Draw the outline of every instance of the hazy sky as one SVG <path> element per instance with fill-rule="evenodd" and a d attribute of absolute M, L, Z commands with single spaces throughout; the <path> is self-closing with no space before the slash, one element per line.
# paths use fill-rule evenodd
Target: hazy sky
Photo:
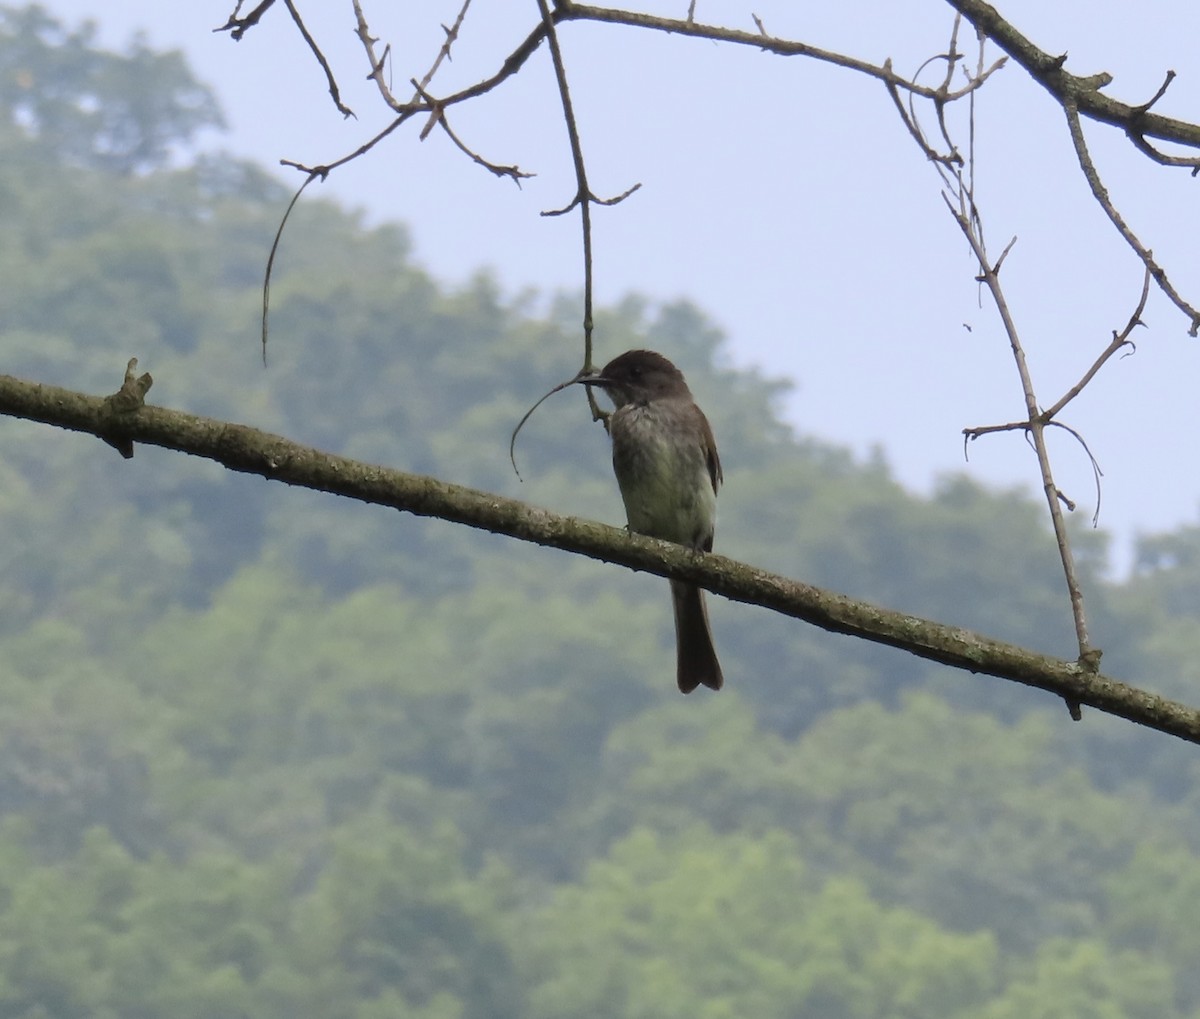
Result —
<path fill-rule="evenodd" d="M 615 27 L 576 23 L 561 32 L 593 188 L 604 196 L 644 185 L 629 201 L 595 213 L 597 296 L 603 303 L 636 289 L 654 299 L 693 298 L 729 333 L 732 360 L 796 382 L 786 412 L 799 430 L 866 452 L 879 445 L 903 483 L 925 492 L 940 473 L 963 470 L 992 484 L 1035 486 L 1036 462 L 1019 433 L 979 440 L 964 465 L 961 428 L 1023 417 L 1023 397 L 997 315 L 974 281 L 975 268 L 940 196 L 940 181 L 902 127 L 884 88 L 859 74 L 807 60 Z M 414 123 L 316 189 L 364 209 L 370 221 L 402 220 L 412 229 L 418 260 L 443 279 L 460 280 L 488 265 L 508 289 L 579 287 L 578 217 L 542 218 L 538 211 L 567 204 L 574 190 L 569 150 L 545 49 L 513 81 L 452 117 L 455 130 L 489 159 L 537 173 L 521 190 L 473 165 L 436 132 L 422 145 Z M 1002 274 L 1043 406 L 1051 404 L 1078 378 L 1132 313 L 1143 271 L 1094 202 L 1076 165 L 1061 111 L 1013 64 L 982 90 L 977 114 L 978 194 L 993 255 L 1018 236 Z M 224 104 L 232 132 L 218 144 L 272 166 L 281 158 L 325 164 L 354 148 L 386 122 L 355 36 L 350 0 L 297 2 L 329 54 L 357 120 L 344 121 L 330 103 L 322 76 L 279 6 L 239 44 L 211 30 L 225 22 L 233 2 L 169 4 L 139 0 L 43 0 L 60 18 L 95 18 L 106 43 L 119 44 L 140 28 L 156 46 L 181 47 Z M 1127 562 L 1130 536 L 1196 522 L 1200 491 L 1194 446 L 1200 412 L 1194 395 L 1200 351 L 1181 314 L 1154 293 L 1134 356 L 1112 361 L 1062 418 L 1085 436 L 1105 472 L 1101 526 L 1119 536 L 1118 561 Z M 1149 99 L 1169 68 L 1179 75 L 1156 111 L 1200 121 L 1200 6 L 1193 0 L 1155 0 L 1135 5 L 1113 0 L 998 0 L 997 7 L 1048 52 L 1069 52 L 1069 71 L 1113 73 L 1110 95 L 1134 103 Z M 753 10 L 771 32 L 911 71 L 947 45 L 953 11 L 940 0 L 849 0 L 840 4 L 755 0 L 749 4 L 698 0 L 697 19 L 752 29 Z M 1108 127 L 1085 128 L 1104 181 L 1129 221 L 1192 303 L 1200 303 L 1200 179 L 1150 164 Z M 476 0 L 453 56 L 431 86 L 436 95 L 487 77 L 537 20 L 534 0 Z M 427 69 L 459 2 L 363 2 L 376 35 L 393 44 L 395 89 Z M 1096 501 L 1089 462 L 1072 443 L 1057 436 L 1053 449 L 1060 486 L 1090 519 Z M 632 6 L 681 16 L 686 0 Z M 530 398 L 557 379 L 530 380 Z"/>

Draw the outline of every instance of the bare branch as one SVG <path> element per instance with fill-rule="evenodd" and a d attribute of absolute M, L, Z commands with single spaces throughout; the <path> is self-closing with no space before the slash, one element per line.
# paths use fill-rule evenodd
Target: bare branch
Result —
<path fill-rule="evenodd" d="M 911 107 L 906 109 L 897 84 L 891 81 L 886 81 L 885 86 L 897 110 L 902 122 L 929 161 L 938 166 L 955 167 L 962 164 L 963 157 L 950 145 L 951 151 L 946 154 L 940 153 L 929 144 Z M 889 57 L 884 66 L 886 70 L 891 71 L 891 62 Z M 951 178 L 943 177 L 948 186 Z"/>
<path fill-rule="evenodd" d="M 545 25 L 539 24 L 521 44 L 509 55 L 498 72 L 473 86 L 437 101 L 437 108 L 442 109 L 487 93 L 509 77 L 517 73 L 538 47 L 545 36 Z M 290 166 L 308 174 L 316 173 L 324 177 L 334 170 L 364 155 L 414 115 L 427 112 L 434 118 L 438 117 L 437 109 L 430 103 L 417 98 L 409 103 L 396 106 L 398 117 L 384 129 L 351 152 L 327 164 L 311 165 L 291 160 L 281 160 L 281 165 Z M 423 88 L 447 52 L 452 38 L 449 34 L 433 67 L 423 80 Z M 458 27 L 466 7 L 465 3 L 454 30 Z"/>
<path fill-rule="evenodd" d="M 455 20 L 450 27 L 442 26 L 445 34 L 445 39 L 432 65 L 420 81 L 420 86 L 423 90 L 429 85 L 443 61 L 449 59 L 453 43 L 457 40 L 460 30 L 472 0 L 463 0 L 463 3 Z"/>
<path fill-rule="evenodd" d="M 1153 96 L 1145 103 L 1135 108 L 1137 112 L 1143 115 L 1149 111 L 1164 95 L 1176 76 L 1175 70 L 1168 70 L 1165 75 L 1163 82 Z"/>
<path fill-rule="evenodd" d="M 366 142 L 350 153 L 328 164 L 312 166 L 291 160 L 281 159 L 279 164 L 294 168 L 306 174 L 326 178 L 330 172 L 368 152 L 416 114 L 422 112 L 422 108 L 413 106 L 402 113 L 386 127 Z"/>
<path fill-rule="evenodd" d="M 1190 742 L 1200 743 L 1200 711 L 1100 674 L 1086 662 L 1068 661 L 1044 655 L 980 634 L 879 607 L 712 554 L 699 555 L 689 549 L 602 524 L 557 515 L 511 499 L 326 453 L 246 426 L 152 406 L 121 414 L 102 398 L 0 375 L 0 413 L 104 437 L 151 444 L 216 461 L 229 469 L 427 517 L 435 517 L 697 585 L 735 601 L 758 605 L 828 630 L 903 649 L 919 657 L 973 673 L 986 674 L 1041 689 Z"/>
<path fill-rule="evenodd" d="M 1046 425 L 1060 428 L 1066 431 L 1075 438 L 1086 454 L 1092 467 L 1096 493 L 1096 506 L 1092 520 L 1093 527 L 1098 526 L 1102 496 L 1102 482 L 1103 472 L 1096 458 L 1085 440 L 1077 430 L 1059 421 L 1045 421 Z M 1060 497 L 1072 512 L 1076 506 L 1060 494 Z"/>
<path fill-rule="evenodd" d="M 1065 101 L 1063 107 L 1067 120 L 1070 134 L 1081 169 L 1094 196 L 1121 235 L 1142 261 L 1148 271 L 1163 292 L 1191 321 L 1189 335 L 1196 336 L 1200 331 L 1200 312 L 1187 302 L 1175 289 L 1164 270 L 1155 260 L 1152 253 L 1140 240 L 1114 206 L 1090 156 L 1077 107 L 1073 101 Z"/>
<path fill-rule="evenodd" d="M 781 55 L 805 56 L 861 72 L 881 80 L 890 86 L 926 98 L 952 102 L 974 91 L 1005 63 L 1003 58 L 970 79 L 964 87 L 950 91 L 923 86 L 897 75 L 888 61 L 882 67 L 847 55 L 768 35 L 761 26 L 757 33 L 699 23 L 694 20 L 663 18 L 636 12 L 590 6 L 559 0 L 554 8 L 504 61 L 498 71 L 476 84 L 436 101 L 442 110 L 488 93 L 520 70 L 546 37 L 548 28 L 567 20 L 591 20 L 647 28 L 754 47 Z M 428 133 L 439 114 L 425 101 L 417 98 L 407 104 L 396 102 L 393 97 L 389 104 L 402 118 L 417 113 L 431 113 L 431 121 L 424 133 Z M 382 90 L 382 60 L 376 56 L 369 30 L 364 19 L 356 30 L 364 42 L 372 68 L 370 75 Z M 399 124 L 395 124 L 348 155 L 320 167 L 327 172 L 363 155 Z M 458 19 L 447 33 L 447 39 L 433 68 L 422 82 L 424 89 L 438 64 L 446 56 L 467 8 L 465 2 Z M 283 161 L 285 165 L 295 166 L 307 173 L 319 168 L 294 161 Z"/>
<path fill-rule="evenodd" d="M 1128 136 L 1132 144 L 1141 152 L 1153 161 L 1165 166 L 1188 168 L 1192 170 L 1192 176 L 1200 175 L 1200 156 L 1193 157 L 1173 156 L 1160 151 L 1149 144 L 1143 136 L 1134 131 L 1129 131 Z"/>
<path fill-rule="evenodd" d="M 591 221 L 591 207 L 592 196 L 588 182 L 586 167 L 555 24 L 546 0 L 537 0 L 548 41 L 565 120 L 577 184 L 576 194 L 571 204 L 557 215 L 578 205 L 581 213 L 582 241 L 584 280 L 584 314 L 583 318 L 584 346 L 583 370 L 592 368 L 593 300 L 593 267 Z M 594 417 L 598 417 L 598 407 L 588 386 L 588 399 Z"/>
<path fill-rule="evenodd" d="M 421 138 L 423 139 L 434 125 L 440 126 L 450 139 L 459 149 L 476 163 L 498 176 L 508 176 L 519 188 L 521 179 L 533 177 L 534 173 L 522 171 L 516 165 L 504 166 L 490 162 L 466 145 L 450 127 L 442 104 L 426 93 L 420 83 L 413 79 L 412 83 L 416 88 L 418 95 L 430 103 L 433 108 L 433 113 L 430 120 L 422 131 Z"/>
<path fill-rule="evenodd" d="M 964 439 L 972 441 L 984 435 L 1008 431 L 1028 431 L 1030 426 L 1028 420 L 1023 420 L 1001 424 L 968 427 L 963 429 Z"/>
<path fill-rule="evenodd" d="M 1024 394 L 1028 419 L 1028 432 L 1034 445 L 1069 595 L 1081 660 L 1085 659 L 1094 652 L 1090 641 L 1082 596 L 1068 534 L 1062 514 L 1044 435 L 1045 424 L 1041 419 L 1031 376 L 1017 329 L 1008 307 L 999 279 L 997 267 L 989 265 L 983 238 L 972 222 L 947 202 L 980 265 L 983 282 L 987 285 L 1008 337 Z M 1077 706 L 1068 700 L 1074 718 Z"/>
<path fill-rule="evenodd" d="M 587 20 L 628 26 L 747 46 L 785 56 L 802 56 L 860 72 L 928 99 L 938 98 L 938 90 L 917 84 L 896 74 L 887 63 L 881 66 L 847 55 L 819 48 L 799 41 L 770 36 L 758 17 L 754 18 L 758 31 L 753 32 L 700 23 L 691 19 L 681 20 L 632 11 L 579 4 L 571 0 L 560 0 L 555 9 L 555 20 Z M 953 100 L 980 86 L 986 75 L 962 89 L 944 96 L 945 100 Z M 988 74 L 1002 65 L 1001 60 Z"/>
<path fill-rule="evenodd" d="M 263 0 L 250 14 L 240 18 L 239 13 L 243 5 L 243 0 L 239 0 L 225 25 L 215 28 L 213 32 L 229 31 L 233 41 L 240 41 L 246 31 L 258 24 L 265 13 L 274 4 L 275 0 Z"/>
<path fill-rule="evenodd" d="M 321 67 L 326 77 L 329 93 L 337 109 L 347 118 L 356 116 L 352 110 L 341 101 L 339 88 L 334 75 L 321 49 L 306 27 L 293 0 L 284 0 L 295 24 L 301 35 Z"/>
<path fill-rule="evenodd" d="M 1133 346 L 1130 336 L 1136 327 L 1144 324 L 1141 319 L 1148 298 L 1151 275 L 1147 267 L 1140 299 L 1124 329 L 1119 333 L 1114 330 L 1111 342 L 1075 385 L 1058 401 L 1042 414 L 1043 419 L 1048 422 L 1052 419 L 1072 400 L 1082 391 L 1109 358 L 1126 346 Z"/>
<path fill-rule="evenodd" d="M 367 55 L 371 68 L 368 79 L 374 80 L 384 102 L 394 110 L 398 110 L 400 105 L 384 78 L 383 70 L 390 55 L 390 45 L 386 46 L 383 55 L 376 55 L 375 45 L 379 40 L 372 35 L 361 5 L 361 0 L 353 0 L 353 9 L 355 13 L 356 25 L 355 31 Z"/>
<path fill-rule="evenodd" d="M 606 206 L 613 206 L 623 201 L 641 188 L 641 183 L 636 183 L 623 192 L 611 198 L 600 198 L 589 192 L 588 198 L 591 203 Z M 540 214 L 545 217 L 557 217 L 568 213 L 581 204 L 581 196 L 577 194 L 569 204 L 560 208 L 549 210 L 545 210 Z"/>
<path fill-rule="evenodd" d="M 935 165 L 944 182 L 952 174 L 943 199 L 971 248 L 980 269 L 976 279 L 987 286 L 998 311 L 1010 344 L 1025 400 L 1027 419 L 1021 425 L 1035 452 L 1063 568 L 1078 644 L 1080 666 L 1098 670 L 1100 651 L 1091 646 L 1083 599 L 1060 502 L 1065 502 L 1072 510 L 1075 506 L 1064 497 L 1054 481 L 1045 435 L 1046 422 L 1040 416 L 1035 392 L 1022 345 L 1000 283 L 999 274 L 1003 263 L 1017 241 L 1014 235 L 994 264 L 989 262 L 981 217 L 973 190 L 974 168 L 974 98 L 972 94 L 970 108 L 971 160 L 965 168 L 948 164 Z M 1078 722 L 1082 718 L 1080 700 L 1066 696 L 1065 701 L 1072 719 Z M 964 431 L 964 454 L 968 440 L 978 438 L 985 430 Z M 988 430 L 998 431 L 1010 426 L 999 426 Z M 917 126 L 914 136 L 924 137 Z M 939 122 L 945 125 L 938 105 Z M 915 113 L 910 119 L 916 124 Z M 954 51 L 952 36 L 951 55 Z"/>
<path fill-rule="evenodd" d="M 279 224 L 271 247 L 264 274 L 262 296 L 261 341 L 263 367 L 267 365 L 267 350 L 270 284 L 274 262 L 285 226 L 292 212 L 303 192 L 313 180 L 324 176 L 318 171 L 312 171 L 292 197 Z"/>
<path fill-rule="evenodd" d="M 1112 340 L 1075 385 L 1052 406 L 1038 415 L 1044 425 L 1056 425 L 1070 432 L 1080 443 L 1091 461 L 1097 481 L 1097 511 L 1093 518 L 1093 524 L 1097 523 L 1101 494 L 1099 480 L 1103 473 L 1083 438 L 1072 428 L 1053 419 L 1083 391 L 1107 360 L 1125 347 L 1135 348 L 1130 337 L 1134 329 L 1144 324 L 1141 319 L 1149 294 L 1150 274 L 1146 271 L 1139 302 L 1125 326 L 1119 333 L 1114 329 Z M 1028 431 L 1030 427 L 1028 420 L 985 426 L 974 426 L 963 429 L 965 454 L 968 441 L 973 441 L 985 434 L 1018 430 Z"/>
<path fill-rule="evenodd" d="M 1200 149 L 1200 125 L 1148 113 L 1149 104 L 1132 105 L 1107 97 L 1099 90 L 1111 82 L 1111 75 L 1104 73 L 1082 78 L 1064 70 L 1065 55 L 1053 56 L 1043 51 L 1018 31 L 993 7 L 982 0 L 947 0 L 950 6 L 965 16 L 979 31 L 993 40 L 1063 105 L 1072 102 L 1083 116 L 1152 137 Z"/>
<path fill-rule="evenodd" d="M 363 46 L 372 67 L 367 79 L 375 81 L 381 96 L 390 108 L 400 113 L 407 112 L 412 102 L 419 98 L 428 98 L 424 91 L 432 80 L 443 61 L 449 58 L 452 45 L 456 40 L 472 0 L 464 0 L 456 19 L 450 27 L 442 25 L 446 37 L 433 63 L 419 82 L 413 82 L 415 89 L 414 99 L 406 104 L 397 100 L 383 77 L 383 71 L 390 53 L 390 45 L 386 46 L 382 56 L 376 56 L 375 45 L 379 40 L 371 34 L 360 0 L 353 0 L 356 23 L 355 32 Z M 422 141 L 427 135 L 433 120 L 421 134 Z M 439 115 L 435 110 L 434 119 Z"/>

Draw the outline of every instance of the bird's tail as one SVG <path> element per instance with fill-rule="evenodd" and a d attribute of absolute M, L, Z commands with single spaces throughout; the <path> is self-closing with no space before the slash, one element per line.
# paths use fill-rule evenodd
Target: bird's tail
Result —
<path fill-rule="evenodd" d="M 718 691 L 723 686 L 723 676 L 713 643 L 704 597 L 703 589 L 672 580 L 671 587 L 673 600 L 677 647 L 677 680 L 680 691 L 687 694 L 701 684 Z"/>

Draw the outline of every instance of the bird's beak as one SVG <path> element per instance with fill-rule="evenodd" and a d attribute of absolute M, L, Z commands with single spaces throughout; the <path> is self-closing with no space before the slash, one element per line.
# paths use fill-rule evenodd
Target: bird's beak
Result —
<path fill-rule="evenodd" d="M 590 372 L 580 372 L 572 382 L 589 386 L 596 386 L 602 388 L 611 385 L 611 381 L 604 376 L 599 370 L 594 370 Z"/>

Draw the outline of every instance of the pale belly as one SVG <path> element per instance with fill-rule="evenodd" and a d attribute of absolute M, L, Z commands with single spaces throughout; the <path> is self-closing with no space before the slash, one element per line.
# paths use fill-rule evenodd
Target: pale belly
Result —
<path fill-rule="evenodd" d="M 715 528 L 716 498 L 704 449 L 698 442 L 674 441 L 667 436 L 680 433 L 669 413 L 665 416 L 654 407 L 629 405 L 615 414 L 612 423 L 614 468 L 625 506 L 629 527 L 636 532 L 698 548 L 710 543 Z"/>

